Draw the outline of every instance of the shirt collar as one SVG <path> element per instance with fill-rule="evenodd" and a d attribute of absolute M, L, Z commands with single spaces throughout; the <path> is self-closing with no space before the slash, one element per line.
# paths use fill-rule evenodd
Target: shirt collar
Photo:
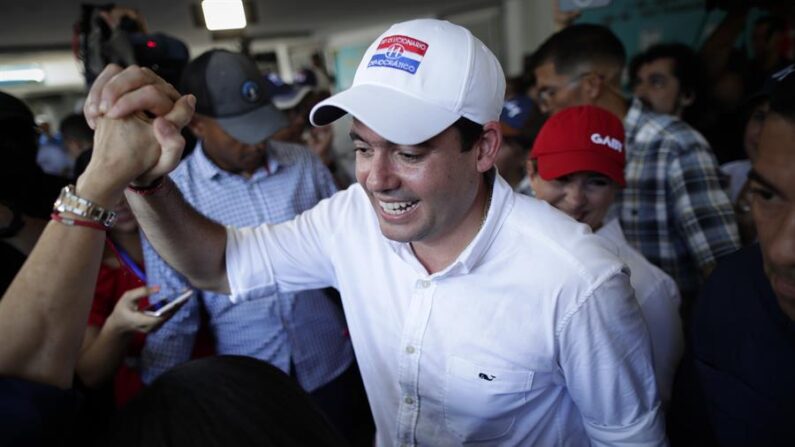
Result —
<path fill-rule="evenodd" d="M 270 176 L 282 167 L 292 164 L 294 160 L 289 155 L 289 151 L 286 150 L 277 143 L 269 141 L 267 149 L 267 169 L 263 169 L 256 172 L 251 178 L 254 179 L 263 176 Z M 200 175 L 207 179 L 214 179 L 222 176 L 235 175 L 225 171 L 216 165 L 204 152 L 201 140 L 198 140 L 192 156 L 196 167 Z"/>
<path fill-rule="evenodd" d="M 469 244 L 449 266 L 441 271 L 435 273 L 430 277 L 440 277 L 466 274 L 475 268 L 486 253 L 491 244 L 496 237 L 503 223 L 509 214 L 514 204 L 514 193 L 509 184 L 492 169 L 486 175 L 487 183 L 491 190 L 491 199 L 485 220 L 475 237 Z M 413 252 L 410 243 L 392 241 L 387 239 L 388 244 L 400 257 L 418 268 L 423 269 Z"/>
<path fill-rule="evenodd" d="M 626 243 L 618 218 L 611 218 L 595 232 L 597 234 L 617 243 L 622 242 Z"/>

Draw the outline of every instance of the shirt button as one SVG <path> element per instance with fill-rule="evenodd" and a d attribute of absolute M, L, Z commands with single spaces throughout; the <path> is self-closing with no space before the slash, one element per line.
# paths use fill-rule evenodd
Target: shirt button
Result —
<path fill-rule="evenodd" d="M 407 346 L 405 350 L 406 353 L 409 354 L 413 354 L 415 352 L 415 348 L 412 346 Z"/>
<path fill-rule="evenodd" d="M 420 288 L 428 288 L 431 284 L 431 282 L 427 280 L 419 280 L 417 283 L 417 287 Z"/>
<path fill-rule="evenodd" d="M 404 402 L 408 405 L 413 405 L 414 403 L 414 399 L 410 397 L 405 397 Z"/>

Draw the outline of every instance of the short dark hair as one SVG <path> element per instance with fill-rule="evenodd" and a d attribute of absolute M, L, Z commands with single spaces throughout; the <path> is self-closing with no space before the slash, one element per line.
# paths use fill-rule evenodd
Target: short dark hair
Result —
<path fill-rule="evenodd" d="M 61 135 L 64 140 L 70 139 L 83 142 L 92 143 L 94 132 L 89 126 L 83 114 L 70 114 L 61 121 L 59 128 Z"/>
<path fill-rule="evenodd" d="M 679 82 L 681 93 L 695 96 L 702 91 L 703 84 L 701 78 L 700 60 L 694 51 L 689 46 L 679 43 L 655 44 L 645 51 L 635 56 L 630 63 L 629 68 L 629 73 L 631 85 L 634 86 L 638 80 L 638 72 L 642 66 L 660 59 L 670 58 L 673 62 L 673 73 Z"/>
<path fill-rule="evenodd" d="M 483 132 L 483 125 L 477 123 L 465 117 L 461 117 L 451 126 L 458 130 L 461 141 L 462 148 L 462 152 L 466 152 L 472 149 L 477 141 L 479 140 Z"/>
<path fill-rule="evenodd" d="M 620 72 L 624 66 L 626 58 L 626 53 L 623 45 L 611 30 L 604 26 L 592 24 L 574 24 L 552 35 L 539 47 L 534 56 L 534 68 L 549 62 L 553 63 L 556 72 L 560 74 L 573 75 L 580 66 L 585 63 L 605 63 L 615 66 Z"/>
<path fill-rule="evenodd" d="M 770 112 L 778 115 L 786 119 L 795 123 L 795 72 L 788 74 L 775 85 L 770 96 Z"/>
<path fill-rule="evenodd" d="M 330 424 L 317 406 L 295 381 L 274 366 L 251 357 L 225 355 L 199 359 L 177 366 L 159 377 L 126 405 L 114 419 L 107 441 L 102 444 L 116 447 L 157 445 L 186 446 L 216 446 L 220 445 L 241 446 L 333 446 L 344 445 L 344 441 Z"/>

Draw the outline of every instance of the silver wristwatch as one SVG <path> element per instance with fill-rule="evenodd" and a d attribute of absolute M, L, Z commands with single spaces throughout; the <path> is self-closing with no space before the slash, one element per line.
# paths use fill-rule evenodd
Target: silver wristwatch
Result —
<path fill-rule="evenodd" d="M 106 209 L 91 201 L 75 195 L 75 185 L 67 185 L 62 189 L 60 194 L 54 205 L 54 210 L 60 213 L 68 212 L 89 220 L 101 223 L 105 228 L 110 229 L 115 223 L 117 217 L 116 212 Z"/>

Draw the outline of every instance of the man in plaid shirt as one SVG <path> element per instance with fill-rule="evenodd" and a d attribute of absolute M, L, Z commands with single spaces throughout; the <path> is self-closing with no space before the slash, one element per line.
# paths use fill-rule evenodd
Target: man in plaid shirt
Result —
<path fill-rule="evenodd" d="M 636 98 L 629 101 L 621 94 L 620 81 L 625 61 L 624 46 L 609 29 L 598 25 L 582 24 L 569 27 L 551 36 L 537 51 L 535 69 L 538 93 L 542 110 L 551 114 L 572 105 L 591 104 L 607 109 L 623 120 L 626 133 L 626 187 L 617 199 L 616 211 L 627 240 L 649 260 L 675 279 L 686 304 L 695 296 L 703 279 L 713 268 L 717 258 L 737 250 L 740 242 L 731 202 L 720 185 L 717 162 L 706 140 L 687 124 L 672 116 L 657 114 Z"/>

